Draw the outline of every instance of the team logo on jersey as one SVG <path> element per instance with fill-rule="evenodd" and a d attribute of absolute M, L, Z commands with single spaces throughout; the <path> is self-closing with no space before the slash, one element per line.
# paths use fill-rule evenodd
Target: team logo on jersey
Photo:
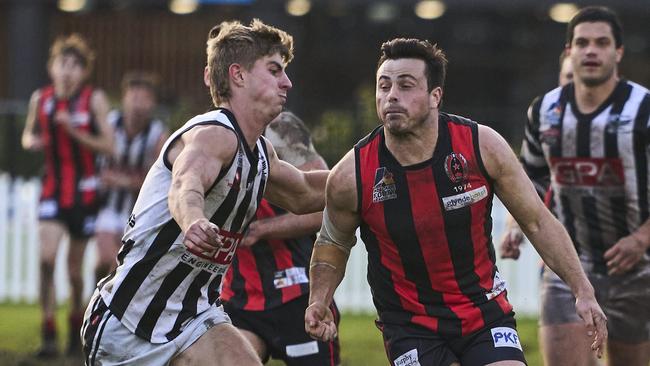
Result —
<path fill-rule="evenodd" d="M 628 126 L 632 122 L 632 118 L 629 116 L 623 116 L 619 114 L 613 114 L 608 117 L 606 131 L 608 133 L 625 132 L 627 125 Z M 632 132 L 630 130 L 626 132 Z"/>
<path fill-rule="evenodd" d="M 560 124 L 560 122 L 563 112 L 563 107 L 561 103 L 557 102 L 551 104 L 551 105 L 545 114 L 545 121 L 550 125 L 555 126 Z"/>
<path fill-rule="evenodd" d="M 459 153 L 452 152 L 452 153 L 446 156 L 444 166 L 446 174 L 453 183 L 459 183 L 466 179 L 468 174 L 468 166 L 467 161 L 463 155 Z"/>
<path fill-rule="evenodd" d="M 377 203 L 382 202 L 388 200 L 397 198 L 395 181 L 392 173 L 388 171 L 385 167 L 381 167 L 376 170 L 374 183 L 373 188 L 373 203 Z"/>

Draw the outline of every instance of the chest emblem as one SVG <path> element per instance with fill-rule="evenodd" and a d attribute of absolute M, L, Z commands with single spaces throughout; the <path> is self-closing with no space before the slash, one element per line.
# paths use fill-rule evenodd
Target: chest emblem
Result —
<path fill-rule="evenodd" d="M 466 158 L 462 154 L 453 152 L 446 156 L 444 167 L 447 175 L 451 182 L 455 183 L 459 183 L 463 181 L 467 178 L 468 172 L 468 166 Z"/>
<path fill-rule="evenodd" d="M 373 203 L 377 203 L 382 202 L 388 200 L 397 198 L 396 190 L 396 186 L 393 174 L 384 167 L 381 167 L 376 170 L 373 188 L 373 195 L 372 199 Z"/>

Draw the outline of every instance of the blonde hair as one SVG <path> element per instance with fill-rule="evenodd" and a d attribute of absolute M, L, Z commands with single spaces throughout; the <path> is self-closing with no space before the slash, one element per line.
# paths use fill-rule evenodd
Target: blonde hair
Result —
<path fill-rule="evenodd" d="M 74 33 L 68 36 L 59 36 L 54 42 L 51 47 L 48 62 L 48 67 L 50 67 L 55 58 L 62 55 L 73 55 L 79 62 L 87 72 L 89 75 L 92 70 L 95 57 L 93 50 L 89 46 L 86 40 L 78 33 Z"/>
<path fill-rule="evenodd" d="M 210 30 L 207 42 L 207 64 L 210 82 L 210 92 L 215 106 L 231 98 L 231 90 L 229 82 L 229 68 L 231 64 L 237 63 L 248 69 L 252 68 L 253 64 L 260 58 L 278 53 L 280 54 L 285 64 L 290 63 L 293 58 L 293 37 L 286 32 L 272 26 L 267 25 L 258 19 L 254 19 L 249 26 L 242 25 L 239 21 L 227 21 L 221 23 Z"/>

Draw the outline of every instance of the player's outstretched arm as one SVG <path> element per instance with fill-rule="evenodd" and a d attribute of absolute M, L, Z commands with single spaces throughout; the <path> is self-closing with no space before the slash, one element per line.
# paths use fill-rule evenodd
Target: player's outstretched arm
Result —
<path fill-rule="evenodd" d="M 180 227 L 185 236 L 184 243 L 190 250 L 200 252 L 210 252 L 222 245 L 218 235 L 218 227 L 209 221 L 204 215 L 204 195 L 216 180 L 222 167 L 226 165 L 232 160 L 237 148 L 238 141 L 234 133 L 224 127 L 210 125 L 195 127 L 181 136 L 168 151 L 168 160 L 172 165 L 172 180 L 168 198 L 170 213 Z M 213 142 L 219 140 L 219 145 Z"/>
<path fill-rule="evenodd" d="M 314 170 L 306 172 L 298 169 L 290 164 L 279 159 L 272 145 L 265 139 L 269 154 L 270 168 L 270 173 L 265 192 L 265 198 L 271 202 L 296 214 L 305 214 L 320 211 L 324 208 L 325 200 L 325 186 L 329 171 L 325 170 Z"/>
<path fill-rule="evenodd" d="M 592 349 L 596 350 L 601 358 L 604 342 L 607 337 L 606 318 L 602 310 L 596 301 L 593 288 L 589 282 L 582 268 L 570 238 L 565 229 L 543 204 L 512 150 L 503 138 L 490 128 L 483 126 L 479 126 L 480 152 L 488 174 L 494 179 L 495 192 L 519 224 L 521 228 L 547 265 L 561 277 L 571 288 L 576 298 L 576 310 L 588 327 L 595 327 L 596 334 Z"/>
<path fill-rule="evenodd" d="M 320 232 L 313 249 L 310 267 L 310 288 L 309 305 L 305 313 L 305 328 L 307 333 L 314 338 L 324 341 L 329 341 L 337 335 L 336 325 L 329 307 L 332 301 L 334 292 L 343 278 L 350 250 L 356 241 L 355 232 L 360 223 L 356 205 L 358 201 L 356 187 L 354 154 L 352 150 L 334 167 L 327 182 L 327 205 L 323 215 L 323 221 Z"/>

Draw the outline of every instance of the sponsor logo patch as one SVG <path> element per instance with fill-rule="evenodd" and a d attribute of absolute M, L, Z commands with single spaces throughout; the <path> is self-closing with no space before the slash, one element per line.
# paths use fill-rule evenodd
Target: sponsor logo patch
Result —
<path fill-rule="evenodd" d="M 374 183 L 373 188 L 372 199 L 373 203 L 377 203 L 382 202 L 388 200 L 397 198 L 395 181 L 392 173 L 385 167 L 381 167 L 376 170 Z"/>
<path fill-rule="evenodd" d="M 418 366 L 422 365 L 419 362 L 417 349 L 413 349 L 403 354 L 397 358 L 393 361 L 394 366 Z"/>
<path fill-rule="evenodd" d="M 444 165 L 445 171 L 449 179 L 454 183 L 458 183 L 463 181 L 467 178 L 468 172 L 468 167 L 467 161 L 463 155 L 459 153 L 452 152 L 452 153 L 446 156 Z"/>
<path fill-rule="evenodd" d="M 470 205 L 480 201 L 488 196 L 487 188 L 485 186 L 481 186 L 481 187 L 462 193 L 455 195 L 442 198 L 443 204 L 446 211 L 449 211 L 466 207 Z"/>
<path fill-rule="evenodd" d="M 276 289 L 284 288 L 292 285 L 304 283 L 308 283 L 309 281 L 304 267 L 292 267 L 286 269 L 275 272 L 274 277 L 274 285 Z"/>
<path fill-rule="evenodd" d="M 495 347 L 509 347 L 516 348 L 522 350 L 518 335 L 516 330 L 508 327 L 498 327 L 496 328 L 492 328 L 491 330 L 493 341 Z"/>
<path fill-rule="evenodd" d="M 220 239 L 223 244 L 220 248 L 216 248 L 208 253 L 208 251 L 200 252 L 193 251 L 188 249 L 188 251 L 197 256 L 219 265 L 229 265 L 231 262 L 238 244 L 244 236 L 239 233 L 235 233 L 220 229 L 219 232 Z"/>
<path fill-rule="evenodd" d="M 304 343 L 291 345 L 286 345 L 286 354 L 290 357 L 300 357 L 308 355 L 316 354 L 319 352 L 317 340 Z"/>
<path fill-rule="evenodd" d="M 624 185 L 625 181 L 624 169 L 620 158 L 551 158 L 551 168 L 556 183 L 565 186 L 600 187 L 619 187 Z"/>

